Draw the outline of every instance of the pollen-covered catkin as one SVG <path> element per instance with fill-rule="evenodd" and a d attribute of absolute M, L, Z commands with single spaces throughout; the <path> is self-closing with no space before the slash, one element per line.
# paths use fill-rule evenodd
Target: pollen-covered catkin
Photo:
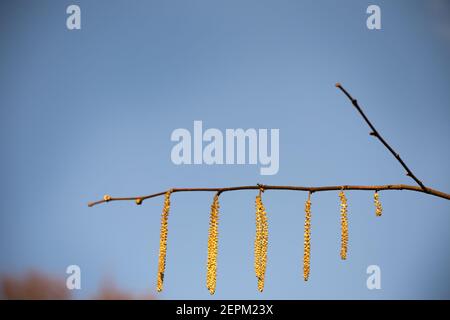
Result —
<path fill-rule="evenodd" d="M 260 204 L 259 206 L 260 200 L 258 195 L 256 198 L 256 205 L 255 203 L 256 210 L 255 219 L 256 225 L 256 229 L 254 245 L 254 269 L 256 277 L 259 277 L 260 271 L 260 265 L 261 247 L 260 245 L 261 241 L 261 237 L 262 233 L 261 228 L 261 223 L 260 218 L 261 220 L 260 209 Z"/>
<path fill-rule="evenodd" d="M 343 191 L 339 192 L 339 197 L 341 202 L 340 206 L 341 206 L 340 212 L 341 224 L 341 246 L 340 255 L 342 260 L 345 260 L 347 257 L 348 235 L 348 227 L 347 206 L 347 200 Z"/>
<path fill-rule="evenodd" d="M 304 235 L 304 246 L 303 267 L 303 271 L 304 281 L 307 281 L 309 277 L 310 271 L 310 255 L 311 225 L 311 208 L 310 193 L 307 200 L 305 204 L 305 212 Z"/>
<path fill-rule="evenodd" d="M 382 214 L 382 206 L 380 200 L 379 202 L 379 197 L 378 192 L 375 192 L 374 195 L 374 200 L 375 206 L 376 212 L 375 210 L 376 216 L 381 216 Z"/>
<path fill-rule="evenodd" d="M 160 242 L 159 251 L 158 264 L 157 287 L 157 292 L 161 292 L 163 288 L 164 275 L 166 263 L 167 240 L 168 230 L 168 218 L 170 206 L 170 199 L 171 191 L 165 192 L 165 197 L 163 209 L 161 216 Z"/>
<path fill-rule="evenodd" d="M 218 233 L 219 211 L 219 193 L 214 196 L 213 202 L 211 206 L 209 231 L 208 244 L 207 271 L 207 278 L 206 282 L 207 288 L 212 296 L 215 292 L 216 287 L 217 265 L 218 243 Z"/>
<path fill-rule="evenodd" d="M 264 288 L 264 281 L 266 269 L 267 259 L 268 235 L 268 223 L 266 211 L 262 201 L 261 194 L 261 190 L 256 199 L 255 203 L 256 209 L 256 231 L 254 251 L 254 266 L 255 272 L 258 282 L 258 289 L 261 293 Z"/>

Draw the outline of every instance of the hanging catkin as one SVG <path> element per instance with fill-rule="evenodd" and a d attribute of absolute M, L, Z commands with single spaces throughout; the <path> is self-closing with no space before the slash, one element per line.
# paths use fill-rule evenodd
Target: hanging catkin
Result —
<path fill-rule="evenodd" d="M 311 203 L 310 199 L 311 193 L 309 193 L 308 198 L 305 204 L 305 212 L 304 235 L 304 245 L 303 268 L 303 272 L 304 280 L 307 281 L 309 277 L 310 271 L 310 250 L 311 228 Z"/>
<path fill-rule="evenodd" d="M 345 260 L 347 257 L 348 235 L 348 227 L 347 206 L 347 200 L 343 191 L 339 192 L 339 197 L 341 202 L 340 206 L 341 206 L 340 212 L 341 222 L 341 246 L 340 255 L 342 260 Z"/>
<path fill-rule="evenodd" d="M 256 197 L 255 205 L 256 207 L 256 231 L 254 247 L 254 266 L 255 272 L 258 282 L 258 289 L 261 293 L 264 288 L 264 281 L 266 269 L 267 259 L 268 233 L 268 224 L 266 212 L 264 205 L 263 206 L 261 195 L 264 190 L 261 188 L 259 193 Z"/>
<path fill-rule="evenodd" d="M 157 287 L 157 292 L 161 292 L 163 288 L 164 275 L 166 263 L 167 238 L 168 232 L 168 218 L 170 206 L 170 196 L 172 191 L 166 191 L 165 196 L 164 205 L 161 217 L 160 241 L 158 264 Z"/>
<path fill-rule="evenodd" d="M 208 244 L 207 271 L 207 277 L 206 284 L 209 291 L 211 295 L 215 293 L 216 285 L 217 265 L 218 243 L 219 202 L 219 194 L 217 193 L 214 197 L 213 202 L 211 206 L 209 231 Z"/>
<path fill-rule="evenodd" d="M 376 212 L 376 216 L 381 216 L 382 214 L 382 206 L 380 201 L 379 200 L 379 196 L 377 191 L 375 191 L 374 196 L 375 210 L 376 208 L 375 214 Z"/>

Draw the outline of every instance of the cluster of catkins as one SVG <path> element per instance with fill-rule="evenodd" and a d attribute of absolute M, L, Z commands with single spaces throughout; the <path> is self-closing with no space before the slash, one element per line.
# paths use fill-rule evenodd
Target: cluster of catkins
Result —
<path fill-rule="evenodd" d="M 263 188 L 261 187 L 255 201 L 256 215 L 256 232 L 254 244 L 254 269 L 257 279 L 258 291 L 263 292 L 265 277 L 267 262 L 268 238 L 268 222 L 266 210 L 262 201 L 262 196 Z M 210 294 L 214 294 L 216 289 L 218 245 L 219 201 L 220 191 L 214 197 L 211 207 L 209 228 L 208 245 L 206 286 Z M 173 190 L 169 190 L 165 194 L 164 204 L 161 219 L 160 241 L 158 265 L 157 290 L 158 292 L 162 291 L 166 261 L 168 225 L 168 218 L 170 206 L 170 197 Z M 310 270 L 311 232 L 311 191 L 305 203 L 304 244 L 303 267 L 303 276 L 305 281 L 309 280 Z M 343 260 L 347 259 L 348 234 L 347 199 L 343 190 L 339 192 L 340 204 L 341 242 L 340 255 Z M 374 198 L 376 216 L 381 216 L 382 212 L 382 208 L 377 190 L 375 191 Z M 105 201 L 111 200 L 110 196 L 105 195 Z M 140 204 L 142 200 L 138 199 Z"/>

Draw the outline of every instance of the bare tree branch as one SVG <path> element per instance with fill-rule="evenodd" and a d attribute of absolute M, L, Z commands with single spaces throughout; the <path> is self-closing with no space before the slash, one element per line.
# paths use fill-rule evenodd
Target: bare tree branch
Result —
<path fill-rule="evenodd" d="M 259 190 L 261 187 L 265 190 L 283 190 L 304 191 L 313 193 L 318 192 L 342 190 L 364 190 L 368 191 L 395 190 L 407 190 L 419 192 L 450 200 L 450 194 L 445 193 L 434 189 L 429 188 L 425 191 L 420 187 L 400 184 L 394 185 L 375 185 L 371 186 L 357 185 L 325 186 L 314 187 L 296 186 L 261 185 L 256 185 L 242 186 L 218 188 L 176 188 L 144 196 L 132 197 L 110 197 L 109 195 L 105 195 L 103 199 L 98 201 L 89 203 L 89 207 L 106 202 L 115 201 L 135 201 L 139 206 L 144 200 L 164 195 L 167 191 L 171 191 L 172 193 L 179 192 L 215 192 L 219 193 L 242 190 Z"/>
<path fill-rule="evenodd" d="M 257 190 L 262 188 L 265 190 L 283 190 L 304 191 L 312 193 L 317 192 L 343 190 L 370 190 L 374 191 L 389 190 L 406 190 L 424 193 L 445 199 L 450 200 L 450 194 L 441 191 L 426 187 L 412 172 L 401 158 L 399 154 L 395 152 L 393 148 L 387 143 L 375 128 L 364 113 L 356 100 L 337 82 L 336 87 L 340 89 L 350 100 L 372 130 L 370 134 L 378 138 L 382 143 L 394 156 L 400 163 L 406 171 L 408 176 L 412 178 L 420 187 L 402 184 L 388 185 L 350 185 L 328 186 L 311 187 L 299 186 L 260 185 L 262 184 L 244 186 L 213 188 L 175 188 L 168 190 L 144 196 L 130 197 L 112 197 L 106 194 L 102 200 L 88 203 L 88 206 L 91 207 L 103 203 L 113 201 L 135 201 L 139 206 L 144 200 L 164 195 L 167 191 L 176 192 L 217 192 L 218 194 L 229 191 L 248 190 Z"/>

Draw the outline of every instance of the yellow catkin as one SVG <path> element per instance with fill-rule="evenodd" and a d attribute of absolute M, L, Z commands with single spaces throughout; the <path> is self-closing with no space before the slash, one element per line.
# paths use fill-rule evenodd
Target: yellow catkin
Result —
<path fill-rule="evenodd" d="M 304 281 L 307 281 L 309 277 L 310 271 L 310 255 L 311 225 L 311 206 L 310 195 L 309 193 L 307 201 L 305 203 L 305 212 L 304 235 L 304 246 L 303 267 L 303 271 Z"/>
<path fill-rule="evenodd" d="M 256 201 L 256 212 L 255 216 L 256 226 L 256 231 L 254 245 L 254 269 L 256 277 L 259 277 L 260 271 L 260 265 L 261 247 L 260 247 L 262 231 L 261 233 L 261 226 L 260 217 L 261 219 L 260 210 L 260 200 L 259 196 L 257 196 Z"/>
<path fill-rule="evenodd" d="M 382 206 L 380 200 L 379 202 L 379 197 L 378 192 L 375 192 L 374 195 L 374 200 L 375 206 L 376 212 L 375 210 L 376 216 L 381 216 L 382 214 Z"/>
<path fill-rule="evenodd" d="M 341 202 L 340 206 L 341 206 L 340 212 L 341 220 L 341 246 L 340 255 L 342 260 L 345 260 L 347 257 L 348 235 L 348 227 L 347 206 L 347 200 L 343 191 L 339 192 L 339 197 Z"/>
<path fill-rule="evenodd" d="M 256 197 L 255 205 L 256 209 L 256 232 L 254 248 L 254 264 L 255 274 L 257 278 L 258 282 L 258 289 L 261 293 L 264 288 L 264 283 L 267 261 L 268 234 L 268 223 L 266 211 L 264 206 L 262 202 L 261 194 L 262 190 Z"/>
<path fill-rule="evenodd" d="M 207 271 L 207 278 L 206 282 L 207 288 L 212 296 L 215 292 L 216 287 L 217 265 L 218 243 L 218 233 L 219 211 L 219 193 L 214 196 L 213 202 L 211 206 L 209 231 L 208 244 Z"/>
<path fill-rule="evenodd" d="M 157 292 L 161 292 L 163 288 L 164 275 L 166 263 L 167 240 L 168 230 L 168 218 L 170 206 L 170 199 L 171 191 L 165 192 L 165 197 L 163 210 L 161 216 L 160 242 L 158 264 L 157 287 Z"/>

